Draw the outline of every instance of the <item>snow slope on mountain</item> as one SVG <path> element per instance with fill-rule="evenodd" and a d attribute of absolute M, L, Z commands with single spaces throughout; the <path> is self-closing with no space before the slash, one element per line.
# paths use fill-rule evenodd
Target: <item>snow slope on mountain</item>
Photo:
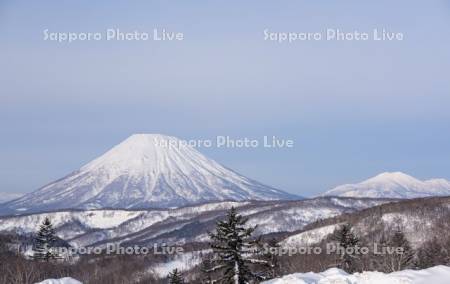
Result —
<path fill-rule="evenodd" d="M 363 197 L 378 198 L 413 198 L 435 196 L 450 196 L 450 182 L 444 179 L 433 179 L 422 181 L 401 172 L 386 172 L 357 184 L 347 184 L 339 186 L 325 193 L 324 195 L 331 196 Z"/>
<path fill-rule="evenodd" d="M 279 243 L 283 247 L 304 247 L 319 243 L 326 237 L 334 232 L 335 229 L 339 227 L 337 224 L 334 224 L 307 231 L 301 233 L 290 236 Z"/>
<path fill-rule="evenodd" d="M 46 217 L 50 219 L 55 228 L 65 227 L 59 231 L 58 236 L 64 239 L 68 239 L 77 234 L 83 233 L 91 229 L 104 229 L 113 228 L 118 226 L 126 221 L 142 215 L 147 211 L 104 210 L 88 210 L 86 211 L 71 211 L 53 212 L 37 214 L 0 218 L 0 231 L 16 232 L 20 234 L 35 233 Z"/>
<path fill-rule="evenodd" d="M 450 267 L 441 265 L 421 270 L 404 270 L 386 274 L 381 272 L 377 272 L 367 271 L 360 273 L 349 274 L 342 270 L 336 268 L 332 268 L 320 273 L 307 272 L 309 273 L 297 273 L 264 282 L 262 283 L 269 284 L 315 284 L 324 283 L 369 284 L 422 284 L 426 283 L 441 284 L 447 284 L 450 278 Z"/>
<path fill-rule="evenodd" d="M 174 137 L 155 134 L 135 134 L 113 148 L 103 155 L 65 177 L 49 184 L 36 191 L 26 195 L 19 199 L 5 204 L 3 210 L 12 213 L 19 211 L 24 212 L 31 212 L 72 208 L 90 209 L 97 208 L 162 208 L 175 207 L 212 201 L 235 200 L 265 200 L 298 199 L 298 197 L 270 187 L 245 177 L 229 169 L 206 157 L 182 141 Z"/>
<path fill-rule="evenodd" d="M 0 204 L 3 203 L 19 198 L 24 195 L 19 193 L 14 193 L 0 192 Z"/>
<path fill-rule="evenodd" d="M 278 208 L 257 214 L 251 215 L 247 225 L 253 226 L 257 226 L 256 233 L 263 234 L 273 233 L 287 231 L 293 231 L 302 228 L 306 225 L 317 220 L 328 218 L 339 215 L 345 212 L 345 208 L 337 207 L 330 204 L 327 205 L 323 204 L 306 204 L 284 208 Z"/>
<path fill-rule="evenodd" d="M 155 264 L 150 268 L 148 272 L 153 276 L 161 279 L 165 279 L 169 273 L 176 269 L 181 272 L 189 270 L 202 263 L 202 259 L 203 255 L 211 252 L 213 250 L 202 250 L 200 251 L 186 252 L 182 254 L 176 255 L 174 259 L 164 262 Z"/>

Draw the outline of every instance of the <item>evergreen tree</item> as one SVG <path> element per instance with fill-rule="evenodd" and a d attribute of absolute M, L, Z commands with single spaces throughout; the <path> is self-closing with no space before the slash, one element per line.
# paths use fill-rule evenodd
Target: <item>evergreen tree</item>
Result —
<path fill-rule="evenodd" d="M 211 280 L 215 283 L 225 283 L 244 284 L 258 277 L 250 269 L 250 265 L 255 264 L 262 264 L 266 261 L 249 258 L 256 253 L 256 242 L 251 240 L 251 236 L 256 227 L 246 227 L 245 225 L 248 220 L 242 216 L 237 214 L 236 209 L 234 207 L 228 212 L 226 220 L 217 222 L 215 233 L 209 233 L 210 237 L 213 241 L 211 245 L 214 253 L 214 257 L 212 261 L 214 265 L 208 272 L 221 272 L 220 278 L 216 280 Z"/>
<path fill-rule="evenodd" d="M 169 284 L 183 284 L 184 282 L 184 281 L 179 272 L 178 269 L 175 269 L 171 272 L 170 272 L 168 276 Z"/>
<path fill-rule="evenodd" d="M 58 255 L 53 249 L 56 239 L 55 232 L 52 224 L 49 218 L 47 216 L 40 226 L 40 228 L 35 239 L 34 252 L 33 256 L 35 260 L 43 260 L 47 261 L 58 258 Z"/>
<path fill-rule="evenodd" d="M 390 241 L 388 243 L 390 247 L 402 248 L 403 252 L 398 254 L 396 253 L 389 255 L 387 264 L 388 272 L 392 272 L 406 269 L 412 267 L 414 258 L 414 252 L 411 247 L 409 241 L 405 237 L 403 232 L 398 228 L 391 237 Z"/>
<path fill-rule="evenodd" d="M 202 279 L 201 283 L 204 284 L 210 284 L 214 283 L 212 279 L 211 272 L 212 274 L 212 264 L 211 259 L 207 257 L 208 258 L 204 258 L 201 265 Z"/>
<path fill-rule="evenodd" d="M 339 256 L 339 259 L 337 264 L 338 268 L 340 268 L 349 273 L 352 273 L 358 271 L 359 261 L 359 255 L 356 253 L 357 251 L 356 247 L 361 243 L 357 235 L 353 233 L 352 225 L 348 223 L 343 225 L 339 228 L 334 231 L 332 238 L 337 242 L 339 246 L 337 251 Z"/>
<path fill-rule="evenodd" d="M 263 266 L 264 270 L 262 274 L 264 279 L 271 279 L 279 277 L 281 273 L 280 272 L 280 266 L 278 252 L 279 254 L 280 245 L 279 245 L 277 240 L 272 238 L 263 246 L 261 256 L 262 254 L 262 259 L 266 262 Z"/>

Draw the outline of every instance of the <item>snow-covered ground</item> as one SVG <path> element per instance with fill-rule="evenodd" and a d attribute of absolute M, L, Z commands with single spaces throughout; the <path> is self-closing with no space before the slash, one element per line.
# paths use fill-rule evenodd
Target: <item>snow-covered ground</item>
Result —
<path fill-rule="evenodd" d="M 68 277 L 64 277 L 66 278 L 56 279 L 48 279 L 41 282 L 35 284 L 82 284 L 81 282 L 75 279 Z"/>
<path fill-rule="evenodd" d="M 279 278 L 264 282 L 266 284 L 327 284 L 409 284 L 446 284 L 450 283 L 450 267 L 441 265 L 422 270 L 405 270 L 387 274 L 379 272 L 368 272 L 349 274 L 340 269 L 334 268 L 329 269 L 321 273 L 315 273 L 311 272 L 307 273 L 299 273 L 287 275 Z"/>
<path fill-rule="evenodd" d="M 448 284 L 450 281 L 450 266 L 439 265 L 434 267 L 422 270 L 405 270 L 387 274 L 379 272 L 368 272 L 349 274 L 340 269 L 334 268 L 329 269 L 321 273 L 299 273 L 283 276 L 283 277 L 264 282 L 266 284 Z M 72 278 L 67 277 L 59 279 L 49 279 L 35 284 L 83 284 Z M 166 275 L 172 267 L 167 267 L 159 271 Z"/>

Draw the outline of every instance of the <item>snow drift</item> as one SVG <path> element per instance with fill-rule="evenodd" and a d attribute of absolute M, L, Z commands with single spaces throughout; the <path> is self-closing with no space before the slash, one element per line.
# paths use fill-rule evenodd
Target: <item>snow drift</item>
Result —
<path fill-rule="evenodd" d="M 35 284 L 83 284 L 83 283 L 75 279 L 68 277 L 64 277 L 66 278 L 56 279 L 48 279 L 41 282 Z"/>
<path fill-rule="evenodd" d="M 330 283 L 349 284 L 429 284 L 448 284 L 450 279 L 450 267 L 441 265 L 422 270 L 405 270 L 387 274 L 379 272 L 368 272 L 349 274 L 340 269 L 334 268 L 329 269 L 321 273 L 315 273 L 311 272 L 307 273 L 298 273 L 285 276 L 262 283 L 269 284 L 326 284 Z"/>

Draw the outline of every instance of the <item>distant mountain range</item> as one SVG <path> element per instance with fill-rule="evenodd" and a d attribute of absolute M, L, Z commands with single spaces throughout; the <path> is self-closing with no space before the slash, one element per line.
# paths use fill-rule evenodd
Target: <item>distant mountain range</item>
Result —
<path fill-rule="evenodd" d="M 423 181 L 408 175 L 401 172 L 386 172 L 356 184 L 347 184 L 339 186 L 323 194 L 323 195 L 328 196 L 362 197 L 377 198 L 400 198 L 405 199 L 422 197 L 441 196 L 450 196 L 450 182 L 444 179 L 431 179 Z"/>
<path fill-rule="evenodd" d="M 111 149 L 103 155 L 70 174 L 18 199 L 8 202 L 0 207 L 1 212 L 10 214 L 57 210 L 73 208 L 82 209 L 111 208 L 164 208 L 177 207 L 214 201 L 232 200 L 236 201 L 251 200 L 282 200 L 299 199 L 299 197 L 257 182 L 233 171 L 206 157 L 196 150 L 177 138 L 156 134 L 135 134 Z"/>

